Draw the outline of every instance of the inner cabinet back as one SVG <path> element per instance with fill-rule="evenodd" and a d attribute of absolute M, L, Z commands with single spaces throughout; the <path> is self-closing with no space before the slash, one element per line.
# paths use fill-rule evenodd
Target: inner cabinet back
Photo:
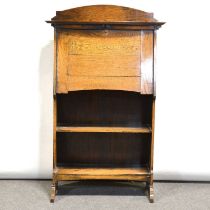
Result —
<path fill-rule="evenodd" d="M 153 203 L 153 156 L 154 134 L 155 94 L 154 54 L 156 35 L 156 31 L 163 23 L 153 18 L 153 14 L 130 8 L 110 5 L 97 5 L 77 8 L 56 12 L 56 16 L 47 22 L 55 27 L 54 99 L 54 161 L 53 179 L 51 191 L 51 201 L 54 202 L 58 181 L 67 180 L 100 179 L 146 181 L 149 192 L 149 199 Z"/>

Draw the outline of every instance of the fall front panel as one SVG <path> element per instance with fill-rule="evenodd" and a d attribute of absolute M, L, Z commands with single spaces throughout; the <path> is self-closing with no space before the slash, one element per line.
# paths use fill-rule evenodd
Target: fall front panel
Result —
<path fill-rule="evenodd" d="M 56 89 L 57 93 L 67 93 L 68 91 L 81 90 L 101 89 L 116 90 L 125 90 L 145 93 L 146 94 L 151 94 L 153 85 L 152 84 L 153 68 L 152 70 L 153 54 L 152 31 L 130 31 L 108 30 L 61 30 L 57 32 L 57 75 L 56 73 L 57 78 Z M 144 81 L 143 82 L 141 76 L 142 72 Z"/>

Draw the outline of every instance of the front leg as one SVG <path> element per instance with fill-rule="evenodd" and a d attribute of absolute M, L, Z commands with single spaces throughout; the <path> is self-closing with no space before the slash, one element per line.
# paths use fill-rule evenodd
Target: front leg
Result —
<path fill-rule="evenodd" d="M 51 203 L 54 203 L 55 198 L 56 194 L 56 186 L 54 182 L 53 182 L 51 186 L 50 200 Z"/>
<path fill-rule="evenodd" d="M 150 203 L 153 203 L 154 201 L 154 191 L 153 184 L 150 184 L 149 187 L 149 199 Z"/>
<path fill-rule="evenodd" d="M 56 180 L 56 176 L 57 175 L 53 174 L 53 178 L 51 187 L 50 198 L 50 202 L 53 203 L 54 203 L 55 197 L 57 192 L 58 186 L 58 181 Z"/>

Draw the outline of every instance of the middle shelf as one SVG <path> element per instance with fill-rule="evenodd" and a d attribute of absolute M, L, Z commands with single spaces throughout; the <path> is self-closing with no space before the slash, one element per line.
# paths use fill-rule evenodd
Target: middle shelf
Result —
<path fill-rule="evenodd" d="M 81 126 L 83 127 L 77 126 L 57 126 L 56 129 L 57 132 L 86 132 L 103 133 L 151 133 L 152 131 L 151 127 L 150 126 L 134 127 L 115 127 L 91 126 Z"/>

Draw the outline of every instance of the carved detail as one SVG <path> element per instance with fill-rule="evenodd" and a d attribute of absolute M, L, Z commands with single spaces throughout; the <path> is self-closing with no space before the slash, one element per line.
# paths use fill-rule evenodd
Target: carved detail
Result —
<path fill-rule="evenodd" d="M 69 44 L 69 48 L 68 55 L 95 55 L 99 54 L 106 55 L 114 54 L 121 55 L 119 54 L 126 55 L 135 55 L 139 53 L 140 47 L 140 45 L 136 45 L 136 44 L 132 39 L 130 40 L 128 39 L 124 44 L 119 38 L 118 43 L 115 39 L 115 42 L 110 42 L 110 36 L 109 39 L 104 39 L 104 41 L 102 42 L 98 42 L 97 43 L 95 39 L 81 39 L 77 38 L 78 40 L 69 41 L 68 46 Z"/>

